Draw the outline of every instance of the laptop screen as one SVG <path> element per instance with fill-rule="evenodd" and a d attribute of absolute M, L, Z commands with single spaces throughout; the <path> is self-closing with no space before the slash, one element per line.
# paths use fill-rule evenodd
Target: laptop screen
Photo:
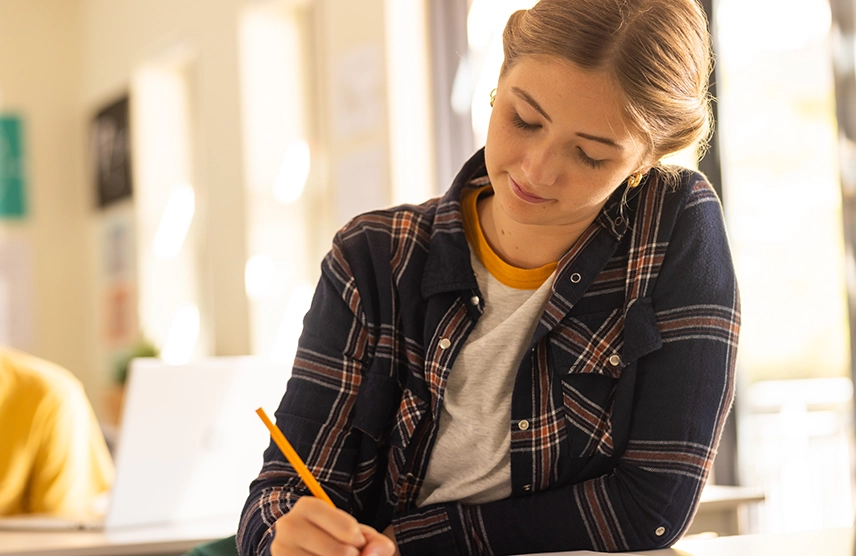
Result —
<path fill-rule="evenodd" d="M 254 357 L 216 357 L 179 365 L 169 365 L 158 359 L 135 359 L 131 365 L 115 457 L 116 477 L 105 522 L 106 528 L 176 522 L 212 518 L 234 518 L 236 522 L 248 494 L 248 486 L 261 469 L 263 453 L 269 442 L 268 431 L 255 413 L 256 408 L 263 407 L 271 416 L 278 406 L 290 374 L 290 366 Z"/>

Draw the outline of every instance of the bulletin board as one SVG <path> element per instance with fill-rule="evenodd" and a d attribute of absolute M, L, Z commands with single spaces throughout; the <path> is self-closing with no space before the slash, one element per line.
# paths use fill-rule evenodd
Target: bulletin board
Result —
<path fill-rule="evenodd" d="M 0 115 L 0 219 L 21 218 L 26 216 L 26 201 L 25 188 L 23 123 L 21 117 L 14 115 Z"/>

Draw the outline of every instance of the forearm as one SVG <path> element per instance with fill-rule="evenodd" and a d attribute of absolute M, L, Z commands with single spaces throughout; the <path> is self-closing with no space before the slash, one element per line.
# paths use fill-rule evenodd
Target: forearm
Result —
<path fill-rule="evenodd" d="M 273 525 L 275 521 L 271 521 L 269 516 L 266 520 L 261 498 L 255 488 L 252 486 L 250 496 L 243 509 L 236 537 L 237 548 L 241 556 L 264 556 L 269 555 L 274 531 Z"/>
<path fill-rule="evenodd" d="M 665 455 L 660 462 L 648 460 L 652 455 L 645 443 L 631 444 L 623 462 L 611 473 L 579 483 L 480 505 L 467 505 L 451 503 L 416 509 L 396 517 L 393 523 L 402 555 L 437 554 L 437 547 L 443 547 L 442 554 L 513 554 L 575 550 L 612 551 L 645 550 L 669 546 L 685 530 L 694 511 L 706 476 L 706 466 L 679 468 L 673 463 L 692 454 L 675 450 L 673 459 Z"/>
<path fill-rule="evenodd" d="M 473 531 L 483 537 L 480 542 L 490 547 L 493 554 L 512 554 L 572 550 L 613 551 L 648 550 L 670 546 L 685 529 L 694 511 L 702 486 L 698 478 L 645 470 L 629 462 L 618 466 L 614 473 L 569 486 L 541 492 L 522 498 L 503 500 L 482 506 L 464 507 L 469 522 L 482 524 Z"/>
<path fill-rule="evenodd" d="M 330 423 L 315 421 L 311 413 L 305 417 L 289 413 L 287 408 L 295 404 L 289 403 L 292 398 L 314 400 L 313 410 L 331 415 L 336 413 L 332 404 L 324 404 L 325 397 L 324 392 L 330 390 L 304 378 L 299 374 L 289 382 L 288 392 L 280 408 L 276 413 L 276 423 L 337 507 L 351 513 L 351 478 L 354 472 L 354 446 L 358 439 L 345 427 L 338 427 Z M 243 554 L 265 553 L 258 548 L 269 545 L 273 526 L 277 519 L 288 513 L 300 498 L 312 495 L 303 481 L 275 444 L 271 443 L 264 454 L 264 462 L 260 475 L 250 484 L 250 493 L 244 508 L 238 538 L 238 543 Z"/>
<path fill-rule="evenodd" d="M 243 510 L 237 537 L 241 555 L 266 554 L 273 535 L 273 527 L 277 520 L 290 512 L 301 498 L 313 496 L 292 466 L 280 458 L 277 447 L 271 445 L 266 452 L 265 463 L 259 477 L 251 483 L 249 496 Z M 314 475 L 327 478 L 319 480 L 322 487 L 337 507 L 349 513 L 353 513 L 350 503 L 350 483 L 330 479 L 330 475 L 347 476 L 351 471 L 343 470 L 325 471 L 321 472 L 316 468 L 311 468 Z M 306 449 L 294 447 L 300 452 L 306 453 Z"/>
<path fill-rule="evenodd" d="M 326 268 L 316 291 L 311 308 L 305 320 L 290 380 L 281 404 L 275 413 L 276 424 L 338 507 L 349 512 L 351 480 L 354 470 L 355 445 L 359 441 L 350 425 L 352 410 L 361 381 L 363 362 L 353 356 L 355 346 L 348 341 L 355 336 L 365 337 L 360 322 L 350 307 L 342 301 L 340 286 Z M 250 486 L 250 493 L 243 511 L 238 534 L 238 545 L 242 555 L 266 554 L 272 538 L 274 522 L 291 510 L 300 498 L 311 494 L 275 444 L 271 443 L 265 452 L 262 471 Z"/>

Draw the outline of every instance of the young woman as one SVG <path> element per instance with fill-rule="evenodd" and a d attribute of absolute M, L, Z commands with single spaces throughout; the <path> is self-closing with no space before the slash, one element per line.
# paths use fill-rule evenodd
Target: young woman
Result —
<path fill-rule="evenodd" d="M 733 396 L 733 373 L 739 321 L 737 289 L 719 201 L 702 174 L 659 164 L 663 156 L 705 140 L 709 128 L 708 79 L 711 63 L 705 15 L 695 0 L 543 0 L 530 10 L 512 14 L 503 36 L 505 52 L 485 148 L 469 159 L 444 197 L 421 204 L 376 211 L 357 217 L 336 235 L 304 327 L 291 379 L 276 420 L 339 509 L 313 498 L 274 445 L 266 452 L 264 468 L 252 485 L 237 537 L 242 554 L 512 554 L 582 549 L 605 551 L 641 550 L 669 546 L 683 534 L 694 514 Z"/>

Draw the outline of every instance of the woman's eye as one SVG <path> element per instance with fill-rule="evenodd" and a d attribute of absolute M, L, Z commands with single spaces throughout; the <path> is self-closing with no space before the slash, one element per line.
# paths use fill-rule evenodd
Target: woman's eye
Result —
<path fill-rule="evenodd" d="M 536 124 L 532 124 L 523 120 L 517 113 L 513 113 L 513 122 L 515 126 L 521 129 L 530 131 L 535 130 L 541 127 L 540 125 Z"/>
<path fill-rule="evenodd" d="M 582 149 L 577 149 L 579 159 L 586 165 L 593 169 L 599 169 L 604 165 L 605 161 L 601 160 L 594 159 L 588 156 Z"/>
<path fill-rule="evenodd" d="M 583 150 L 578 148 L 577 151 L 577 155 L 581 162 L 592 169 L 599 169 L 605 164 L 605 160 L 600 160 L 589 157 Z M 535 124 L 527 122 L 520 117 L 520 115 L 515 112 L 512 117 L 512 121 L 515 126 L 526 131 L 533 131 L 541 128 L 541 124 Z"/>

